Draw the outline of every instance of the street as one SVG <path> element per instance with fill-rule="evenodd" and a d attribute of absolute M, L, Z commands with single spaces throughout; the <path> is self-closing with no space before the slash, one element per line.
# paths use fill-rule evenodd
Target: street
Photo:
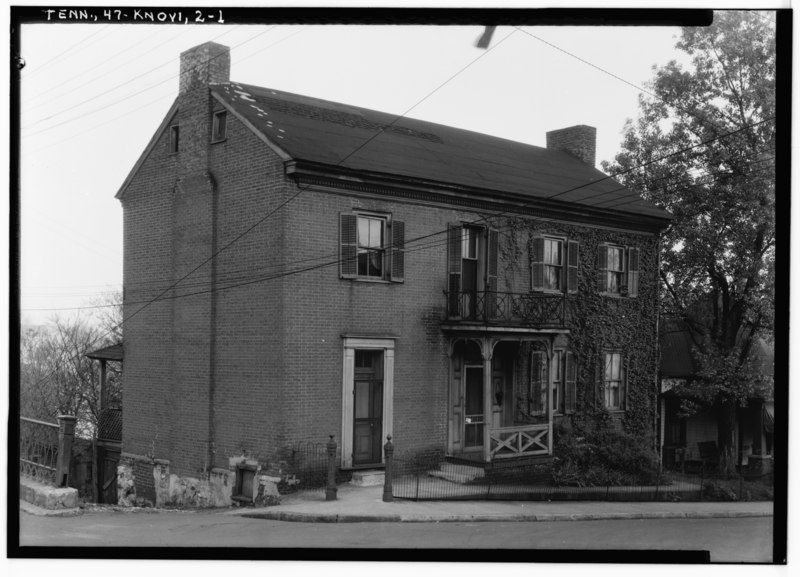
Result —
<path fill-rule="evenodd" d="M 709 550 L 711 562 L 760 563 L 772 561 L 772 517 L 696 519 L 605 520 L 542 522 L 436 523 L 298 523 L 245 518 L 208 511 L 172 512 L 108 512 L 88 513 L 74 517 L 43 517 L 20 512 L 20 546 L 87 547 L 229 547 L 347 549 L 452 549 L 581 550 Z"/>

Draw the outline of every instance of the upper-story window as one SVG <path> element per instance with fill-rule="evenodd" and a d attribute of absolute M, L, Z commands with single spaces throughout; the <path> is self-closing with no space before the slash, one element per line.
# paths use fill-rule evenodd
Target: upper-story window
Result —
<path fill-rule="evenodd" d="M 533 238 L 533 247 L 531 257 L 531 290 L 536 291 L 563 292 L 576 292 L 578 277 L 578 242 L 556 237 L 541 236 Z"/>
<path fill-rule="evenodd" d="M 212 123 L 212 142 L 219 142 L 225 140 L 227 136 L 227 111 L 222 110 L 214 113 Z"/>
<path fill-rule="evenodd" d="M 364 277 L 383 278 L 385 269 L 385 254 L 384 241 L 386 222 L 385 217 L 366 216 L 358 215 L 357 220 L 357 240 L 358 246 L 357 250 L 358 258 L 357 275 Z"/>
<path fill-rule="evenodd" d="M 601 244 L 598 249 L 598 291 L 606 294 L 633 297 L 638 296 L 639 264 L 639 248 L 608 244 Z"/>
<path fill-rule="evenodd" d="M 362 212 L 340 213 L 340 276 L 344 278 L 404 282 L 404 222 L 391 218 L 392 215 Z"/>
<path fill-rule="evenodd" d="M 498 288 L 498 244 L 499 234 L 497 230 L 461 223 L 449 223 L 448 228 L 447 272 L 448 316 L 472 319 L 496 316 L 496 295 Z"/>
<path fill-rule="evenodd" d="M 179 149 L 179 125 L 173 125 L 169 127 L 169 149 L 170 153 L 177 153 Z"/>

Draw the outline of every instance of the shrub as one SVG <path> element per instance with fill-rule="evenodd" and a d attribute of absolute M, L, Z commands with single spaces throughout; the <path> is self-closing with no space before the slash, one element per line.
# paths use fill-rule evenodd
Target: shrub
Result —
<path fill-rule="evenodd" d="M 552 478 L 555 485 L 588 486 L 646 484 L 654 484 L 658 478 L 658 464 L 647 440 L 622 431 L 611 428 L 606 421 L 600 420 L 594 426 L 581 428 L 560 427 L 556 435 Z"/>

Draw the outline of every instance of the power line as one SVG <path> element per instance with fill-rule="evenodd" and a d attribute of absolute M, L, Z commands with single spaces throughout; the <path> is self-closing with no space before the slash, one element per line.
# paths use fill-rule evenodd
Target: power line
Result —
<path fill-rule="evenodd" d="M 33 78 L 37 75 L 65 57 L 71 52 L 98 35 L 110 29 L 110 25 L 103 25 L 95 32 L 83 38 L 79 41 L 65 50 L 61 51 L 59 55 L 45 62 L 39 67 L 32 71 L 27 75 L 27 79 Z"/>
<path fill-rule="evenodd" d="M 81 120 L 86 116 L 122 103 L 129 99 L 148 91 L 176 78 L 173 74 L 168 77 L 159 81 L 152 85 L 146 88 L 103 106 L 95 109 L 92 112 L 68 119 L 61 122 L 23 136 L 33 136 L 52 129 L 77 120 Z M 98 95 L 92 97 L 37 122 L 22 129 L 28 129 L 42 122 L 92 101 L 101 96 L 109 93 L 133 81 L 149 74 L 172 63 L 168 62 L 158 66 Z M 274 29 L 278 25 L 274 25 L 233 47 L 237 48 L 245 44 L 250 42 Z M 205 65 L 204 63 L 195 66 Z M 217 58 L 219 55 L 211 58 Z"/>
<path fill-rule="evenodd" d="M 218 278 L 193 284 L 181 284 L 182 288 L 199 288 L 211 285 L 210 288 L 164 297 L 164 293 L 176 287 L 170 287 L 153 299 L 138 301 L 129 304 L 142 304 L 150 302 L 162 302 L 187 297 L 224 291 L 254 284 L 271 281 L 344 263 L 346 259 L 335 258 L 327 261 L 305 267 L 258 276 L 246 275 L 240 277 Z M 446 246 L 450 240 L 446 239 L 440 240 L 434 240 L 412 248 L 403 250 L 405 254 Z M 717 180 L 725 176 L 732 176 L 740 178 L 747 178 L 753 175 L 771 169 L 767 167 L 748 173 L 727 173 L 716 175 L 709 175 L 712 180 Z M 110 308 L 119 305 L 100 305 L 94 306 L 47 309 L 22 309 L 28 311 L 84 310 L 102 308 Z M 406 241 L 405 246 L 436 236 L 447 233 L 449 229 L 444 229 Z M 696 182 L 674 190 L 673 193 L 691 189 L 709 182 Z M 305 259 L 306 262 L 337 256 L 331 254 Z M 493 228 L 502 234 L 511 226 L 507 225 Z M 547 222 L 553 222 L 557 219 L 538 217 L 536 221 Z M 390 244 L 385 250 L 389 251 L 393 248 Z M 489 218 L 493 219 L 500 215 L 494 215 Z M 665 179 L 670 177 L 662 177 L 656 181 Z M 215 283 L 223 285 L 214 287 Z M 754 164 L 762 161 L 755 161 L 751 164 Z"/>

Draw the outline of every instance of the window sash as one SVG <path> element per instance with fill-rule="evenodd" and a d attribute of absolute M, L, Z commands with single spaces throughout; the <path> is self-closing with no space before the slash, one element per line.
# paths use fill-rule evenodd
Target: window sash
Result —
<path fill-rule="evenodd" d="M 216 142 L 226 139 L 227 112 L 225 111 L 215 112 L 213 117 L 212 134 L 212 141 Z"/>
<path fill-rule="evenodd" d="M 357 246 L 358 261 L 357 276 L 383 278 L 385 273 L 385 256 L 384 241 L 386 220 L 381 218 L 358 215 L 357 224 Z"/>
<path fill-rule="evenodd" d="M 553 411 L 557 413 L 563 413 L 564 401 L 564 377 L 563 366 L 564 352 L 561 350 L 555 350 L 553 353 L 551 376 L 552 401 Z"/>
<path fill-rule="evenodd" d="M 619 409 L 623 408 L 624 383 L 623 374 L 623 362 L 621 353 L 615 352 L 605 353 L 604 384 L 604 399 L 606 408 L 611 409 Z"/>

